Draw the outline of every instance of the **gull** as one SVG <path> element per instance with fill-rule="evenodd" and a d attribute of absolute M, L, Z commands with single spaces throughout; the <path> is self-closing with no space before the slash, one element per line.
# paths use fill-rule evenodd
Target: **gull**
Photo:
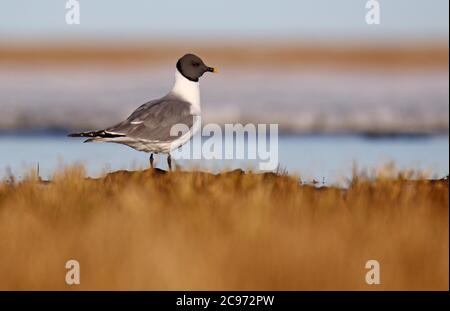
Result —
<path fill-rule="evenodd" d="M 126 120 L 105 129 L 69 134 L 70 137 L 89 137 L 83 142 L 109 142 L 123 144 L 140 151 L 150 153 L 150 164 L 153 169 L 153 153 L 159 153 L 168 154 L 167 161 L 169 170 L 172 170 L 170 152 L 182 146 L 198 131 L 201 112 L 200 100 L 199 79 L 206 72 L 217 72 L 216 68 L 205 65 L 201 58 L 193 54 L 186 54 L 176 62 L 175 82 L 173 88 L 167 95 L 158 99 L 152 100 L 138 107 Z M 170 130 L 177 125 L 185 126 L 188 131 L 184 133 L 179 131 L 175 134 Z"/>

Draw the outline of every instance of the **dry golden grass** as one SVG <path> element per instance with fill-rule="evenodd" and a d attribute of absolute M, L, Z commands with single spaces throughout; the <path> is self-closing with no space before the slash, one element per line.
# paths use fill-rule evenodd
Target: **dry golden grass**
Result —
<path fill-rule="evenodd" d="M 215 175 L 197 172 L 177 172 L 165 174 L 149 171 L 131 173 L 119 172 L 98 180 L 84 179 L 83 170 L 74 168 L 55 176 L 53 182 L 46 185 L 31 179 L 18 184 L 0 183 L 0 290 L 72 289 L 153 290 L 369 290 L 449 290 L 448 181 L 434 182 L 379 178 L 371 181 L 356 178 L 348 190 L 333 188 L 318 189 L 298 184 L 298 178 L 271 174 L 244 174 L 237 172 Z M 81 284 L 76 286 L 65 285 L 65 261 L 76 258 L 81 264 Z M 381 286 L 365 285 L 365 262 L 374 258 L 381 263 Z"/>

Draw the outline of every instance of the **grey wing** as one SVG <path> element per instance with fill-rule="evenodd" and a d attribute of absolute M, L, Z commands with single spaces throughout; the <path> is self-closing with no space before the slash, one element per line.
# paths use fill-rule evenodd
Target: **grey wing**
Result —
<path fill-rule="evenodd" d="M 127 137 L 152 141 L 172 141 L 180 137 L 183 133 L 176 133 L 176 135 L 171 135 L 171 130 L 174 125 L 180 124 L 185 125 L 191 130 L 194 116 L 191 113 L 190 107 L 191 105 L 187 102 L 176 99 L 167 98 L 163 98 L 145 104 L 136 109 L 126 120 L 110 128 L 106 129 L 106 132 L 121 134 Z"/>

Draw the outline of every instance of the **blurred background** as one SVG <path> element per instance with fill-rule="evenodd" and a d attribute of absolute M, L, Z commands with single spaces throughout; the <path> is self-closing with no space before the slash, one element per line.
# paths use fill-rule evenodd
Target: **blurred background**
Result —
<path fill-rule="evenodd" d="M 146 1 L 80 0 L 80 25 L 66 25 L 66 0 L 2 0 L 0 4 L 0 176 L 12 174 L 19 176 L 39 163 L 41 176 L 46 179 L 60 166 L 77 163 L 86 165 L 88 174 L 94 176 L 106 171 L 147 167 L 149 156 L 120 145 L 106 144 L 81 144 L 80 140 L 66 138 L 69 131 L 102 128 L 124 119 L 139 105 L 168 92 L 172 86 L 176 59 L 190 51 L 201 56 L 207 64 L 221 68 L 220 75 L 209 75 L 201 80 L 203 123 L 279 123 L 279 159 L 281 167 L 310 179 L 333 181 L 350 176 L 354 162 L 362 168 L 373 168 L 393 160 L 400 169 L 421 169 L 438 178 L 449 175 L 449 143 L 448 0 L 410 0 L 380 1 L 380 25 L 366 24 L 366 0 L 240 1 Z M 253 167 L 251 161 L 179 161 L 179 165 L 186 168 L 194 165 L 210 170 Z"/>

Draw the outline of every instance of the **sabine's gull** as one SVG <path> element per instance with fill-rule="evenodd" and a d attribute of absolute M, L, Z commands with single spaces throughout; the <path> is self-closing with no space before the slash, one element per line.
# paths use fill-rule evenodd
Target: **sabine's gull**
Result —
<path fill-rule="evenodd" d="M 176 65 L 175 82 L 171 91 L 164 97 L 150 101 L 140 106 L 125 120 L 113 126 L 100 130 L 69 134 L 70 137 L 90 137 L 84 142 L 110 142 L 123 144 L 140 151 L 150 153 L 150 164 L 153 169 L 153 153 L 167 153 L 169 170 L 172 170 L 170 152 L 186 143 L 195 133 L 199 127 L 195 122 L 200 122 L 198 117 L 201 113 L 199 83 L 199 78 L 206 72 L 217 72 L 216 68 L 207 66 L 199 57 L 193 54 L 186 54 L 177 61 Z M 186 133 L 180 132 L 173 136 L 170 129 L 176 124 L 186 125 L 189 129 Z"/>

